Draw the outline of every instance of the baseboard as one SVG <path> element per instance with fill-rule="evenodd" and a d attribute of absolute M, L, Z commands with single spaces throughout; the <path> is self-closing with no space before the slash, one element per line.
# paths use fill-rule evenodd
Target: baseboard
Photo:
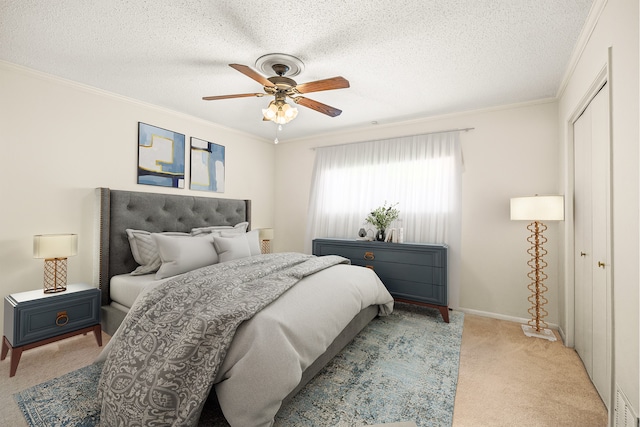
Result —
<path fill-rule="evenodd" d="M 522 318 L 495 313 L 471 309 L 461 308 L 456 309 L 465 313 L 476 315 L 478 316 L 491 318 L 513 322 L 521 324 L 527 324 L 530 318 Z M 560 327 L 556 324 L 548 323 L 548 328 L 558 331 Z"/>

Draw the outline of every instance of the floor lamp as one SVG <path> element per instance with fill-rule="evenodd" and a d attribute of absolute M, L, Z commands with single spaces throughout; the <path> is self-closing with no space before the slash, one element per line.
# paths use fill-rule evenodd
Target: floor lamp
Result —
<path fill-rule="evenodd" d="M 532 268 L 528 275 L 531 281 L 528 287 L 532 294 L 527 298 L 532 305 L 528 311 L 532 318 L 527 325 L 522 325 L 523 332 L 529 337 L 536 337 L 556 341 L 555 334 L 549 329 L 543 319 L 548 313 L 543 307 L 548 301 L 543 295 L 548 289 L 543 282 L 548 276 L 544 273 L 544 269 L 548 264 L 543 260 L 548 251 L 543 247 L 547 240 L 543 233 L 548 227 L 541 221 L 560 221 L 564 219 L 564 196 L 537 196 L 511 198 L 511 220 L 524 220 L 533 221 L 526 228 L 532 233 L 526 240 L 532 245 L 527 251 L 531 257 L 527 264 Z"/>

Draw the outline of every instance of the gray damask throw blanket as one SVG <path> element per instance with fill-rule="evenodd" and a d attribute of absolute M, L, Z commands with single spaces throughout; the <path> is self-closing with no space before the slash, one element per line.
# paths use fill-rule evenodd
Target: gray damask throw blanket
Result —
<path fill-rule="evenodd" d="M 238 326 L 277 298 L 305 276 L 339 263 L 349 263 L 346 259 L 334 256 L 319 257 L 292 253 L 280 253 L 254 257 L 222 263 L 203 268 L 164 283 L 153 290 L 142 294 L 131 309 L 117 334 L 113 337 L 98 388 L 98 396 L 102 401 L 101 426 L 195 426 L 220 365 L 224 358 Z"/>

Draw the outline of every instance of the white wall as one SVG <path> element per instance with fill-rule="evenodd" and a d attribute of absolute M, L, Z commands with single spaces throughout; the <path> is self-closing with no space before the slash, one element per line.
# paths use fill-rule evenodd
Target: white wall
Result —
<path fill-rule="evenodd" d="M 639 267 L 640 254 L 639 233 L 640 179 L 638 170 L 639 158 L 638 142 L 639 136 L 638 122 L 639 114 L 639 13 L 637 0 L 610 0 L 597 2 L 603 4 L 604 8 L 561 97 L 559 104 L 560 131 L 562 136 L 563 152 L 570 153 L 572 143 L 569 138 L 569 120 L 603 67 L 607 66 L 608 50 L 611 46 L 611 67 L 612 77 L 610 81 L 612 153 L 612 182 L 613 258 L 610 266 L 613 270 L 614 316 L 614 366 L 615 382 L 630 400 L 637 415 L 640 407 L 639 337 Z M 569 323 L 572 302 L 571 287 L 568 282 L 566 290 L 567 306 L 561 306 L 561 327 L 572 327 Z M 563 176 L 569 193 L 570 158 L 565 158 Z"/>
<path fill-rule="evenodd" d="M 529 235 L 525 222 L 511 222 L 509 216 L 509 201 L 511 197 L 537 194 L 559 194 L 557 106 L 555 102 L 542 101 L 537 103 L 509 106 L 490 110 L 470 112 L 386 126 L 376 125 L 363 130 L 283 142 L 276 147 L 276 217 L 274 247 L 279 251 L 303 251 L 310 183 L 315 153 L 312 147 L 471 127 L 476 129 L 461 134 L 465 171 L 463 177 L 461 268 L 459 284 L 449 284 L 459 288 L 459 306 L 465 309 L 493 314 L 498 317 L 515 318 L 528 318 L 528 260 L 526 239 Z M 557 224 L 549 224 L 547 249 L 549 298 L 547 321 L 557 323 L 557 244 Z"/>
<path fill-rule="evenodd" d="M 92 282 L 94 263 L 94 187 L 108 187 L 116 189 L 216 197 L 252 199 L 253 228 L 272 226 L 274 217 L 274 144 L 192 117 L 120 97 L 5 63 L 0 62 L 0 204 L 0 289 L 2 296 L 16 292 L 42 288 L 43 260 L 32 258 L 32 240 L 34 234 L 61 233 L 77 233 L 79 237 L 79 254 L 68 259 L 68 282 Z M 137 132 L 138 120 L 185 134 L 187 145 L 191 136 L 224 145 L 226 158 L 226 193 L 214 193 L 141 185 L 137 185 Z"/>

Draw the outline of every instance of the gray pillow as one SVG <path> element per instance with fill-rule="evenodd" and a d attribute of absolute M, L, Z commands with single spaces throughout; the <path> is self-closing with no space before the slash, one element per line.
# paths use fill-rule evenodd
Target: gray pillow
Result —
<path fill-rule="evenodd" d="M 140 265 L 130 275 L 142 275 L 151 273 L 157 271 L 161 265 L 160 257 L 155 242 L 151 236 L 152 233 L 145 230 L 125 229 L 129 241 L 132 254 L 135 260 Z M 177 232 L 166 232 L 161 234 L 171 236 L 190 237 L 190 234 Z"/>
<path fill-rule="evenodd" d="M 199 237 L 195 237 L 185 238 L 173 236 L 169 236 L 153 232 L 152 236 L 156 243 L 162 264 L 156 273 L 156 279 L 160 279 L 170 277 L 203 267 L 217 263 L 219 258 L 214 247 L 212 235 L 206 235 Z"/>

